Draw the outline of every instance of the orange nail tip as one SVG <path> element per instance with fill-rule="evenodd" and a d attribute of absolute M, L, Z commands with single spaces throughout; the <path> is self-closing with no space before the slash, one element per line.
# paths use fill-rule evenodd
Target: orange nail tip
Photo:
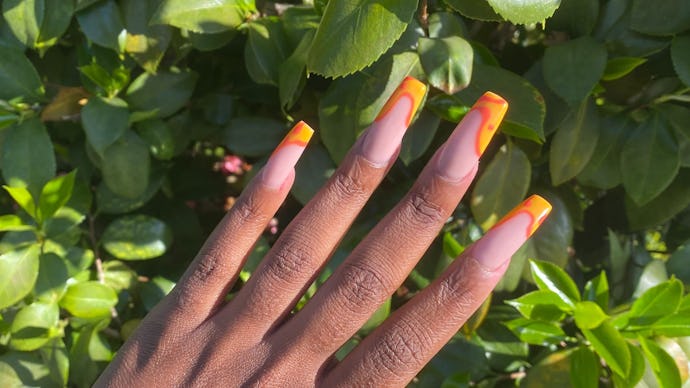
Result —
<path fill-rule="evenodd" d="M 488 146 L 505 115 L 507 111 L 508 107 L 507 101 L 498 95 L 492 92 L 486 92 L 479 98 L 470 111 L 478 111 L 482 116 L 482 124 L 477 136 L 476 149 L 477 155 L 481 156 Z"/>
<path fill-rule="evenodd" d="M 300 145 L 305 147 L 313 135 L 314 131 L 310 126 L 303 121 L 299 121 L 290 131 L 279 146 L 280 149 L 283 145 L 292 144 Z"/>
<path fill-rule="evenodd" d="M 405 98 L 409 99 L 411 106 L 406 117 L 406 124 L 409 125 L 414 115 L 426 94 L 427 88 L 425 84 L 411 76 L 407 76 L 401 83 L 388 100 L 377 117 L 376 121 L 386 116 L 401 99 Z"/>
<path fill-rule="evenodd" d="M 532 220 L 527 232 L 528 237 L 534 233 L 544 221 L 551 211 L 553 206 L 544 198 L 538 195 L 532 195 L 521 204 L 516 210 L 525 212 L 530 215 Z"/>

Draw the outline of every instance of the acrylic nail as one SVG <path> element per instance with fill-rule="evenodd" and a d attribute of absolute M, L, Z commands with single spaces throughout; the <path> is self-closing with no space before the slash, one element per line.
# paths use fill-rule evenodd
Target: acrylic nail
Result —
<path fill-rule="evenodd" d="M 532 195 L 509 213 L 488 231 L 486 235 L 471 247 L 469 254 L 485 267 L 490 270 L 495 270 L 503 266 L 520 247 L 540 226 L 552 210 L 551 204 L 540 195 Z"/>
<path fill-rule="evenodd" d="M 438 168 L 441 175 L 452 181 L 457 181 L 462 179 L 473 170 L 494 135 L 508 108 L 508 103 L 501 97 L 491 92 L 487 92 L 481 97 L 477 101 L 453 132 L 443 147 L 442 152 L 438 160 Z"/>
<path fill-rule="evenodd" d="M 387 164 L 401 143 L 404 134 L 420 104 L 426 92 L 426 85 L 412 77 L 406 77 L 400 85 L 388 100 L 374 122 L 365 133 L 361 148 L 361 153 L 369 161 L 377 165 L 383 165 Z"/>
<path fill-rule="evenodd" d="M 294 126 L 274 151 L 263 169 L 261 178 L 263 183 L 270 188 L 278 189 L 282 186 L 299 159 L 313 134 L 314 130 L 308 125 L 301 120 Z"/>

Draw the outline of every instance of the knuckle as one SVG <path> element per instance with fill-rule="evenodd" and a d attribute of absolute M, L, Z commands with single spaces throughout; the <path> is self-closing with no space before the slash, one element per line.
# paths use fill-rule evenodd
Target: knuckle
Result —
<path fill-rule="evenodd" d="M 366 196 L 367 190 L 366 185 L 362 177 L 361 169 L 359 167 L 356 162 L 350 170 L 336 173 L 332 182 L 332 189 L 338 197 L 349 198 Z"/>
<path fill-rule="evenodd" d="M 443 207 L 434 201 L 429 193 L 425 191 L 413 191 L 405 202 L 404 213 L 407 220 L 414 225 L 423 227 L 436 225 L 445 221 L 446 217 Z"/>
<path fill-rule="evenodd" d="M 256 221 L 263 213 L 262 210 L 263 206 L 262 201 L 259 200 L 255 194 L 249 193 L 245 196 L 242 196 L 240 200 L 236 202 L 230 211 L 237 217 L 240 223 Z"/>
<path fill-rule="evenodd" d="M 453 270 L 446 276 L 440 280 L 440 282 L 437 296 L 439 303 L 445 306 L 449 306 L 455 310 L 460 317 L 469 316 L 473 310 L 473 307 L 479 303 L 478 299 L 472 289 L 468 284 L 467 277 L 461 267 L 457 270 Z"/>
<path fill-rule="evenodd" d="M 422 333 L 416 326 L 404 321 L 395 324 L 393 328 L 385 332 L 377 347 L 377 350 L 371 360 L 378 370 L 385 370 L 396 374 L 399 367 L 403 365 L 420 365 L 423 361 L 423 356 L 429 348 L 431 344 L 430 338 Z"/>
<path fill-rule="evenodd" d="M 273 280 L 290 283 L 299 282 L 307 274 L 311 273 L 311 270 L 314 265 L 311 260 L 312 255 L 312 250 L 306 246 L 297 238 L 287 238 L 285 243 L 278 248 L 266 265 L 266 276 Z"/>
<path fill-rule="evenodd" d="M 366 265 L 350 263 L 344 265 L 342 277 L 342 286 L 338 288 L 339 295 L 343 305 L 342 307 L 353 312 L 361 311 L 361 306 L 383 302 L 389 293 L 388 290 L 390 282 L 378 271 Z"/>

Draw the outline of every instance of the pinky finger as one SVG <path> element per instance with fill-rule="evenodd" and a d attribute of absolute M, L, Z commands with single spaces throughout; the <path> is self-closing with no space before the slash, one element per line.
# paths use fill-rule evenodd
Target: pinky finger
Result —
<path fill-rule="evenodd" d="M 215 229 L 185 273 L 170 297 L 163 301 L 161 308 L 173 313 L 179 313 L 188 318 L 185 320 L 192 325 L 205 321 L 222 301 L 239 274 L 246 258 L 268 223 L 284 200 L 288 193 L 294 180 L 294 167 L 314 132 L 305 122 L 298 122 L 275 150 L 264 167 L 257 175 Z"/>
<path fill-rule="evenodd" d="M 541 197 L 534 195 L 523 202 L 497 224 L 481 239 L 467 249 L 441 276 L 409 302 L 393 314 L 325 376 L 324 386 L 405 386 L 460 328 L 488 296 L 503 275 L 513 254 L 536 230 L 551 210 L 551 205 Z"/>

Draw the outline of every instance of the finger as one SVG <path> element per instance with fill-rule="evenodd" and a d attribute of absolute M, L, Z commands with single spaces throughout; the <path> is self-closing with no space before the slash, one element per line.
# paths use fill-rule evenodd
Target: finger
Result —
<path fill-rule="evenodd" d="M 299 122 L 287 135 L 275 150 L 264 167 L 252 181 L 213 232 L 179 282 L 168 301 L 164 302 L 169 304 L 185 316 L 187 321 L 196 322 L 205 320 L 223 299 L 236 279 L 248 254 L 266 226 L 286 197 L 294 180 L 294 167 L 314 132 L 305 122 Z"/>
<path fill-rule="evenodd" d="M 338 365 L 325 378 L 324 386 L 405 386 L 458 330 L 483 302 L 503 275 L 513 254 L 536 230 L 551 210 L 551 205 L 544 199 L 535 195 L 519 205 L 481 239 L 465 251 L 440 277 L 387 319 L 382 325 L 373 332 Z"/>
<path fill-rule="evenodd" d="M 217 322 L 228 332 L 239 333 L 242 327 L 250 328 L 251 334 L 261 336 L 290 311 L 328 258 L 350 225 L 394 161 L 404 133 L 426 92 L 426 85 L 408 76 L 392 95 L 375 121 L 357 142 L 340 167 L 327 183 L 293 220 L 232 302 L 217 315 Z"/>
<path fill-rule="evenodd" d="M 319 360 L 324 360 L 334 352 L 362 326 L 371 315 L 400 285 L 438 234 L 441 228 L 461 199 L 475 175 L 479 157 L 495 132 L 507 109 L 507 102 L 491 92 L 481 97 L 442 147 L 438 150 L 408 194 L 374 229 L 359 245 L 303 309 L 276 333 L 276 341 L 287 340 L 290 348 L 305 350 Z"/>

